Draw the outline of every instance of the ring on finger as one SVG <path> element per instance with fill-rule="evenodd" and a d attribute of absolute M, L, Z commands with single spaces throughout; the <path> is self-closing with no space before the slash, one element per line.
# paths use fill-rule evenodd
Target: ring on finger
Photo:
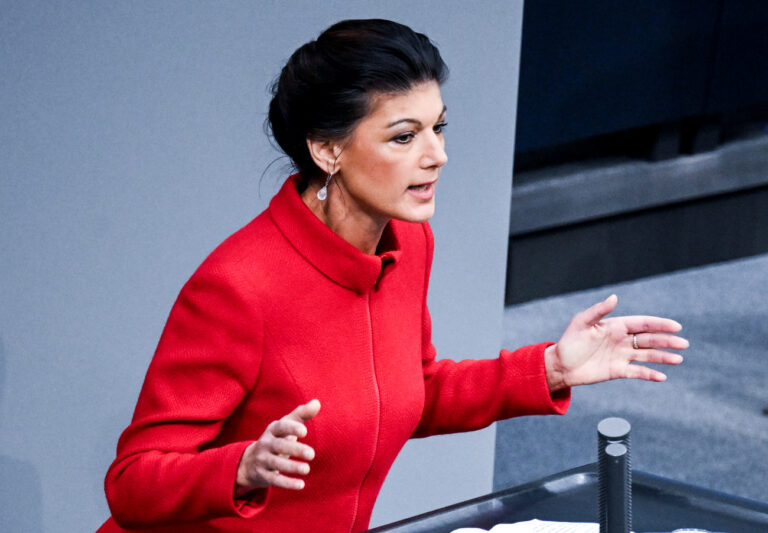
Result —
<path fill-rule="evenodd" d="M 633 347 L 635 350 L 639 349 L 638 343 L 637 340 L 637 334 L 633 334 Z"/>

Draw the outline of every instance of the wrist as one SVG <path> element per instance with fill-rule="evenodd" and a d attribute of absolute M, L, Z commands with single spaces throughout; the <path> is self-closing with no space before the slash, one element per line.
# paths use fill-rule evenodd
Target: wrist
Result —
<path fill-rule="evenodd" d="M 557 391 L 568 387 L 568 386 L 561 368 L 557 344 L 553 344 L 545 349 L 544 354 L 545 371 L 547 383 L 550 393 L 553 393 Z"/>
<path fill-rule="evenodd" d="M 253 442 L 247 446 L 242 455 L 238 464 L 235 477 L 235 481 L 233 489 L 233 493 L 236 499 L 241 498 L 258 487 L 253 487 L 248 475 L 248 470 L 249 456 L 258 442 Z"/>

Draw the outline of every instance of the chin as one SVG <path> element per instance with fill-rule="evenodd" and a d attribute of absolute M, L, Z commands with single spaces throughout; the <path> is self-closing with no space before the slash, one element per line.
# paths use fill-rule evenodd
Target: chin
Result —
<path fill-rule="evenodd" d="M 434 216 L 435 208 L 432 202 L 431 204 L 422 206 L 416 209 L 412 209 L 407 213 L 403 213 L 404 216 L 396 217 L 400 220 L 415 223 L 421 223 L 426 222 Z"/>

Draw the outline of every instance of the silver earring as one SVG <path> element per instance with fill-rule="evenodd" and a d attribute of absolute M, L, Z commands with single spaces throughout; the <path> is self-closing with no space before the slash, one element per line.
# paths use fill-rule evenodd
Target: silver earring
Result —
<path fill-rule="evenodd" d="M 317 191 L 317 198 L 322 201 L 324 201 L 327 197 L 327 189 L 333 175 L 333 173 L 329 173 L 323 187 Z"/>

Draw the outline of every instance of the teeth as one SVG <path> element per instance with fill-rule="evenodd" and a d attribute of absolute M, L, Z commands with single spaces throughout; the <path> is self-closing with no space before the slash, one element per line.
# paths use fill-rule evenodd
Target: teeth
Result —
<path fill-rule="evenodd" d="M 416 190 L 426 190 L 429 184 L 421 184 L 423 185 L 418 185 L 412 186 L 409 188 Z"/>

